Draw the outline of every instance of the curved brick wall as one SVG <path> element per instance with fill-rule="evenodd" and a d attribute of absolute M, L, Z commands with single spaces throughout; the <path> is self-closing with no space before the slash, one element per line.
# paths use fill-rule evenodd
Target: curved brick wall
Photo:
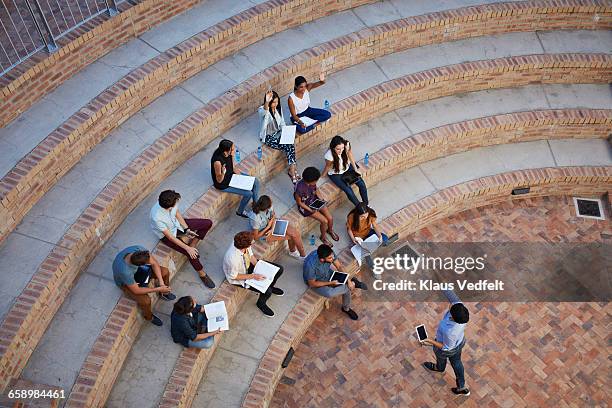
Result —
<path fill-rule="evenodd" d="M 0 242 L 13 229 L 44 193 L 100 141 L 129 117 L 175 86 L 216 62 L 265 37 L 333 13 L 376 1 L 372 0 L 340 0 L 332 2 L 325 0 L 270 0 L 264 3 L 254 6 L 207 29 L 162 53 L 135 69 L 90 101 L 43 140 L 10 171 L 0 181 Z M 171 9 L 174 2 L 164 1 Z"/>
<path fill-rule="evenodd" d="M 138 167 L 126 169 L 109 184 L 71 227 L 45 260 L 7 314 L 0 328 L 0 366 L 2 370 L 0 384 L 3 389 L 10 379 L 18 376 L 51 320 L 68 293 L 78 274 L 92 259 L 123 219 L 156 185 L 156 181 L 164 179 L 183 159 L 180 152 L 188 156 L 210 141 L 203 137 L 194 137 L 199 134 L 180 125 L 161 138 L 165 144 L 157 144 L 137 159 Z M 347 128 L 394 109 L 427 100 L 458 93 L 494 88 L 519 86 L 534 83 L 565 83 L 608 82 L 612 76 L 612 57 L 598 54 L 557 54 L 514 57 L 453 65 L 410 75 L 378 85 L 334 105 L 335 116 L 316 131 L 309 133 L 309 145 L 299 144 L 298 149 L 301 154 L 306 147 L 313 147 Z M 214 211 L 216 220 L 229 211 L 217 191 L 211 191 L 202 198 L 200 206 Z M 230 127 L 231 123 L 221 122 L 224 111 L 234 111 L 233 104 L 223 105 L 213 100 L 214 109 L 204 122 L 209 129 L 219 123 L 223 123 Z M 257 159 L 252 154 L 240 164 L 252 169 Z M 206 134 L 211 140 L 215 133 L 210 131 Z M 265 180 L 268 174 L 256 173 Z M 226 94 L 218 99 L 225 100 Z"/>
<path fill-rule="evenodd" d="M 390 234 L 398 233 L 401 239 L 431 223 L 469 209 L 493 204 L 511 199 L 521 199 L 553 195 L 600 195 L 612 188 L 612 167 L 562 167 L 515 171 L 477 179 L 444 189 L 409 205 L 388 217 L 381 223 L 381 227 Z M 322 310 L 326 299 L 307 289 L 283 323 L 270 343 L 256 371 L 242 405 L 243 408 L 262 408 L 268 406 L 283 372 L 281 364 L 290 347 L 297 348 L 307 330 Z M 360 270 L 348 247 L 340 253 L 339 258 L 342 263 L 351 274 L 357 274 Z M 523 186 L 531 186 L 531 193 L 519 196 L 510 196 L 511 189 Z"/>
<path fill-rule="evenodd" d="M 331 13 L 373 1 L 369 0 L 345 0 L 332 4 L 323 0 L 311 1 L 306 7 L 301 0 L 271 0 L 220 23 L 156 57 L 132 72 L 95 98 L 54 131 L 0 180 L 0 241 L 10 232 L 48 189 L 111 131 L 136 112 L 159 96 L 211 64 L 268 35 Z M 232 104 L 233 108 L 224 114 L 224 120 L 232 122 L 254 108 L 259 100 L 240 105 L 249 87 L 259 85 L 263 82 L 270 83 L 278 90 L 289 92 L 292 76 L 298 71 L 305 74 L 318 73 L 322 65 L 330 72 L 383 55 L 408 48 L 477 36 L 522 31 L 565 29 L 609 29 L 612 25 L 612 7 L 597 0 L 564 0 L 500 3 L 451 10 L 398 20 L 349 34 L 297 55 L 255 76 L 225 95 L 224 104 Z M 193 115 L 181 124 L 179 130 L 192 129 L 201 125 L 211 111 L 217 110 L 209 103 L 209 107 Z M 284 77 L 277 74 L 290 68 L 294 70 Z M 291 15 L 290 19 L 278 18 L 286 14 Z M 257 89 L 257 100 L 262 92 Z"/>

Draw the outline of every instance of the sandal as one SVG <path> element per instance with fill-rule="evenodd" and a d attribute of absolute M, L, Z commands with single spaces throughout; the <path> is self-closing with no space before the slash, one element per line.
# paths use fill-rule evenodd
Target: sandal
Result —
<path fill-rule="evenodd" d="M 333 247 L 333 244 L 327 240 L 328 239 L 324 236 L 321 236 L 320 239 L 322 243 L 329 246 L 329 247 Z"/>
<path fill-rule="evenodd" d="M 327 232 L 331 237 L 334 241 L 339 241 L 339 236 L 333 231 L 327 231 Z"/>

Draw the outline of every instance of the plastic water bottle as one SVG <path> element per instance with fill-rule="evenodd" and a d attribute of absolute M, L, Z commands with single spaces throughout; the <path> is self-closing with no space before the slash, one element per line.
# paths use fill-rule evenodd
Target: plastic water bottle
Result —
<path fill-rule="evenodd" d="M 260 145 L 257 150 L 257 156 L 259 161 L 263 160 L 262 159 L 262 155 L 263 153 L 262 148 Z"/>
<path fill-rule="evenodd" d="M 329 100 L 325 99 L 324 104 L 325 110 L 329 111 L 330 109 L 330 104 Z"/>
<path fill-rule="evenodd" d="M 369 164 L 369 153 L 366 153 L 364 159 L 364 164 L 367 168 Z"/>
<path fill-rule="evenodd" d="M 241 159 L 240 158 L 240 151 L 237 149 L 236 148 L 235 157 L 236 163 L 240 163 Z"/>
<path fill-rule="evenodd" d="M 310 245 L 313 246 L 315 245 L 315 235 L 313 234 L 311 234 L 310 239 Z"/>

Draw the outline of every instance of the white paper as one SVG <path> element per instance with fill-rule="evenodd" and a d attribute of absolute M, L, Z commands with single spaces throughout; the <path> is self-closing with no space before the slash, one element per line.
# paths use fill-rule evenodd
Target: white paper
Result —
<path fill-rule="evenodd" d="M 312 119 L 306 116 L 302 116 L 304 117 L 300 117 L 301 121 L 304 123 L 305 127 L 307 127 L 316 123 L 317 123 L 317 120 Z"/>
<path fill-rule="evenodd" d="M 353 255 L 357 261 L 359 266 L 361 266 L 363 257 L 370 255 L 381 245 L 381 242 L 376 235 L 373 235 L 364 240 L 358 237 L 356 237 L 357 244 L 352 246 L 351 251 Z"/>
<path fill-rule="evenodd" d="M 206 314 L 207 320 L 207 332 L 213 332 L 220 328 L 223 332 L 229 330 L 229 325 L 228 316 L 224 301 L 221 301 L 209 304 L 203 306 Z"/>
<path fill-rule="evenodd" d="M 255 177 L 242 175 L 233 174 L 230 181 L 229 186 L 232 187 L 243 190 L 250 191 L 252 190 L 255 181 Z"/>
<path fill-rule="evenodd" d="M 362 250 L 360 245 L 359 244 L 355 244 L 351 249 L 351 251 L 357 262 L 359 266 L 360 268 L 362 264 Z"/>
<path fill-rule="evenodd" d="M 294 144 L 295 141 L 296 127 L 295 125 L 287 125 L 282 127 L 282 131 L 280 139 L 279 144 Z"/>
<path fill-rule="evenodd" d="M 265 293 L 271 284 L 276 274 L 279 270 L 278 267 L 260 259 L 256 264 L 252 274 L 259 274 L 265 276 L 265 279 L 260 281 L 253 279 L 249 279 L 245 281 L 246 284 L 262 293 Z"/>

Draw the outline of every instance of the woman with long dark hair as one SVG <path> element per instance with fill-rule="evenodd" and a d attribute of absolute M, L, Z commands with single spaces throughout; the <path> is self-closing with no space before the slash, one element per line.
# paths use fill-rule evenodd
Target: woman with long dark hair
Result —
<path fill-rule="evenodd" d="M 359 239 L 364 240 L 373 235 L 377 236 L 379 241 L 386 243 L 388 239 L 387 235 L 382 232 L 377 222 L 377 214 L 373 209 L 362 203 L 360 204 L 350 211 L 347 217 L 347 231 L 349 236 L 353 243 L 357 244 Z"/>
<path fill-rule="evenodd" d="M 183 296 L 174 305 L 171 315 L 171 334 L 174 342 L 181 344 L 185 347 L 191 347 L 203 349 L 211 348 L 214 342 L 213 336 L 220 333 L 220 329 L 210 333 L 206 333 L 207 323 L 207 319 L 204 311 L 204 307 L 198 304 L 189 296 Z"/>
<path fill-rule="evenodd" d="M 368 196 L 366 184 L 356 171 L 357 166 L 352 153 L 350 143 L 342 137 L 337 135 L 331 139 L 329 149 L 324 156 L 326 163 L 322 174 L 327 174 L 333 183 L 341 189 L 347 196 L 352 203 L 356 206 L 360 203 L 352 189 L 351 184 L 357 185 L 363 203 L 367 206 L 368 202 Z"/>
<path fill-rule="evenodd" d="M 246 218 L 248 218 L 244 212 L 250 200 L 257 201 L 259 197 L 259 181 L 256 177 L 251 191 L 244 190 L 229 186 L 233 174 L 240 174 L 238 171 L 234 170 L 233 161 L 236 150 L 234 143 L 224 138 L 219 144 L 218 148 L 214 151 L 211 160 L 211 175 L 214 187 L 221 191 L 242 196 L 236 215 Z"/>
<path fill-rule="evenodd" d="M 290 224 L 287 228 L 286 233 L 284 237 L 272 235 L 275 223 L 277 219 L 270 196 L 262 195 L 257 202 L 252 203 L 252 211 L 248 212 L 250 226 L 252 230 L 254 240 L 258 240 L 263 239 L 269 243 L 282 240 L 287 241 L 290 253 L 289 255 L 298 259 L 306 256 L 300 232 Z"/>
<path fill-rule="evenodd" d="M 325 75 L 321 72 L 319 81 L 311 84 L 302 76 L 296 77 L 294 81 L 294 91 L 289 95 L 288 102 L 292 123 L 296 125 L 298 133 L 306 133 L 313 129 L 317 124 L 327 121 L 332 115 L 329 111 L 322 109 L 310 107 L 310 91 L 324 84 L 325 82 Z M 318 122 L 308 126 L 300 119 L 303 117 L 307 117 Z"/>
<path fill-rule="evenodd" d="M 259 136 L 261 142 L 273 149 L 280 150 L 286 154 L 289 167 L 288 174 L 294 184 L 299 180 L 299 175 L 297 170 L 295 144 L 280 144 L 280 140 L 282 132 L 282 128 L 286 126 L 282 112 L 279 95 L 274 90 L 270 90 L 265 94 L 263 105 L 259 107 L 258 112 L 261 119 L 261 126 Z"/>

